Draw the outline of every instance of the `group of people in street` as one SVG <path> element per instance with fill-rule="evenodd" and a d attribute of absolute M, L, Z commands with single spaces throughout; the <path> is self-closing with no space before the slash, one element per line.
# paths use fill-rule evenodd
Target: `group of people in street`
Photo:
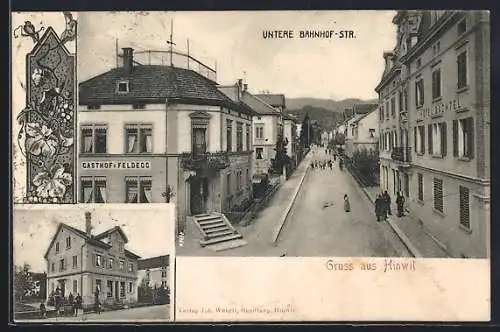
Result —
<path fill-rule="evenodd" d="M 391 206 L 391 198 L 387 191 L 385 191 L 378 195 L 375 200 L 375 213 L 378 221 L 387 220 L 388 215 L 392 215 Z M 398 191 L 396 200 L 397 210 L 397 217 L 404 217 L 404 207 L 405 199 L 403 195 Z"/>
<path fill-rule="evenodd" d="M 310 163 L 311 169 L 320 169 L 324 170 L 329 168 L 331 171 L 333 168 L 334 162 L 330 159 L 328 160 L 317 160 L 311 161 L 311 165 Z"/>
<path fill-rule="evenodd" d="M 82 297 L 79 293 L 75 296 L 70 292 L 67 298 L 64 295 L 61 288 L 57 287 L 55 291 L 51 295 L 52 299 L 53 298 L 55 310 L 58 317 L 67 314 L 64 308 L 71 307 L 71 315 L 77 317 L 80 309 L 84 310 L 83 309 Z M 39 308 L 41 317 L 46 319 L 47 315 L 47 311 L 45 303 L 41 303 Z"/>

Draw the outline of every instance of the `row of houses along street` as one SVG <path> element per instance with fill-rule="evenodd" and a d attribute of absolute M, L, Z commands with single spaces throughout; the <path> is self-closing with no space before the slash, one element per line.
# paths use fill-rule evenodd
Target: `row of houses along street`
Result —
<path fill-rule="evenodd" d="M 278 168 L 277 177 L 288 178 L 303 157 L 297 138 L 297 119 L 286 113 L 286 100 L 283 94 L 252 94 L 243 79 L 237 79 L 235 84 L 219 85 L 216 81 L 216 71 L 188 55 L 175 54 L 183 59 L 181 64 L 152 64 L 151 60 L 144 62 L 139 59 L 144 52 L 136 52 L 131 48 L 123 48 L 120 65 L 79 84 L 79 175 L 79 201 L 83 203 L 150 203 L 175 202 L 177 214 L 176 233 L 184 233 L 187 221 L 193 221 L 199 227 L 206 245 L 237 239 L 241 237 L 231 226 L 232 221 L 250 206 L 258 191 L 253 189 L 269 182 L 269 173 Z M 202 225 L 209 222 L 220 227 L 211 232 Z M 277 158 L 277 149 L 287 154 Z M 195 65 L 203 70 L 194 70 Z M 278 162 L 287 166 L 281 168 Z"/>
<path fill-rule="evenodd" d="M 423 256 L 478 258 L 489 257 L 490 183 L 490 34 L 488 12 L 438 11 L 398 11 L 393 21 L 397 28 L 397 39 L 395 49 L 383 53 L 385 67 L 381 80 L 375 89 L 379 96 L 379 101 L 368 113 L 355 108 L 348 112 L 345 122 L 334 131 L 345 133 L 347 158 L 352 157 L 353 152 L 362 147 L 378 149 L 380 166 L 378 180 L 379 186 L 365 189 L 373 199 L 376 194 L 386 190 L 395 199 L 399 192 L 405 197 L 405 207 L 411 217 L 392 220 L 408 237 Z"/>

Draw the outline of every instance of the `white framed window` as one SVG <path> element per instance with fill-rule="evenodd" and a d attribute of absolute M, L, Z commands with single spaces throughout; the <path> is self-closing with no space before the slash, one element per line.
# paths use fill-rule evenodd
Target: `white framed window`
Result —
<path fill-rule="evenodd" d="M 102 255 L 98 254 L 95 254 L 94 265 L 97 267 L 103 267 L 103 262 Z"/>
<path fill-rule="evenodd" d="M 421 78 L 420 78 L 416 80 L 415 85 L 415 92 L 416 100 L 415 98 L 416 104 L 416 106 L 419 107 L 423 106 L 424 102 L 424 80 Z"/>
<path fill-rule="evenodd" d="M 109 259 L 108 257 L 108 269 L 113 269 L 114 265 L 114 259 L 110 257 Z"/>
<path fill-rule="evenodd" d="M 152 145 L 153 144 L 152 125 L 150 124 L 126 124 L 125 127 L 125 153 L 149 153 L 153 152 Z"/>
<path fill-rule="evenodd" d="M 97 124 L 93 125 L 81 125 L 81 153 L 90 154 L 97 153 L 107 153 L 107 125 L 100 125 Z"/>
<path fill-rule="evenodd" d="M 120 286 L 119 293 L 120 298 L 124 298 L 125 296 L 125 282 L 120 282 Z"/>
<path fill-rule="evenodd" d="M 260 125 L 255 127 L 255 135 L 256 139 L 263 139 L 264 137 L 264 126 Z"/>
<path fill-rule="evenodd" d="M 442 69 L 438 68 L 432 71 L 432 98 L 433 100 L 438 99 L 443 96 L 442 95 L 442 87 L 441 70 Z"/>
<path fill-rule="evenodd" d="M 152 177 L 126 177 L 125 179 L 126 187 L 125 185 L 126 191 L 126 203 L 152 203 Z"/>
<path fill-rule="evenodd" d="M 414 127 L 415 141 L 415 151 L 419 154 L 424 154 L 425 152 L 425 126 L 421 125 L 421 126 Z"/>
<path fill-rule="evenodd" d="M 472 159 L 474 156 L 474 121 L 472 117 L 456 120 L 453 121 L 453 141 L 454 155 L 455 157 Z"/>
<path fill-rule="evenodd" d="M 463 186 L 459 186 L 460 212 L 459 210 L 460 225 L 467 229 L 471 229 L 470 218 L 470 192 L 469 188 Z"/>
<path fill-rule="evenodd" d="M 69 235 L 66 239 L 66 249 L 70 249 L 71 247 L 71 238 Z"/>
<path fill-rule="evenodd" d="M 78 257 L 79 256 L 75 255 L 72 258 L 72 268 L 77 268 L 78 264 Z"/>
<path fill-rule="evenodd" d="M 80 200 L 81 203 L 107 203 L 107 182 L 106 177 L 99 177 L 85 176 L 81 177 L 81 181 Z"/>
<path fill-rule="evenodd" d="M 125 94 L 129 93 L 130 87 L 129 81 L 127 80 L 118 80 L 116 84 L 116 93 L 121 94 Z"/>

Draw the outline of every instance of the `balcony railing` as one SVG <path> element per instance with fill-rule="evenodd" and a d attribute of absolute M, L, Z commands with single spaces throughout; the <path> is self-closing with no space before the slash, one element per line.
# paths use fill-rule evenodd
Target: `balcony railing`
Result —
<path fill-rule="evenodd" d="M 230 164 L 229 160 L 229 156 L 227 152 L 206 152 L 197 154 L 189 153 L 185 153 L 181 154 L 181 164 L 184 169 L 191 170 L 201 170 L 206 169 L 219 170 L 227 168 Z"/>
<path fill-rule="evenodd" d="M 407 163 L 411 162 L 411 147 L 394 147 L 391 153 L 391 158 L 396 161 L 402 162 L 403 163 Z"/>

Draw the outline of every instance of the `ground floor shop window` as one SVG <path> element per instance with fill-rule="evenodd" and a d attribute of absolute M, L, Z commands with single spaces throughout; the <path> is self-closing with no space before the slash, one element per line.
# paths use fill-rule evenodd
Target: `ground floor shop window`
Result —
<path fill-rule="evenodd" d="M 468 229 L 470 229 L 470 191 L 467 187 L 461 186 L 459 186 L 460 206 L 460 224 L 464 227 Z"/>
<path fill-rule="evenodd" d="M 126 181 L 126 203 L 152 203 L 152 181 L 151 177 L 127 177 L 125 181 Z"/>
<path fill-rule="evenodd" d="M 129 293 L 132 293 L 133 291 L 133 283 L 131 282 L 129 282 Z"/>
<path fill-rule="evenodd" d="M 113 297 L 113 282 L 112 280 L 108 280 L 107 283 L 107 297 L 109 298 Z"/>
<path fill-rule="evenodd" d="M 106 190 L 106 177 L 81 177 L 81 184 L 80 203 L 106 203 L 107 199 Z"/>
<path fill-rule="evenodd" d="M 120 297 L 123 298 L 125 297 L 125 282 L 120 282 Z"/>

